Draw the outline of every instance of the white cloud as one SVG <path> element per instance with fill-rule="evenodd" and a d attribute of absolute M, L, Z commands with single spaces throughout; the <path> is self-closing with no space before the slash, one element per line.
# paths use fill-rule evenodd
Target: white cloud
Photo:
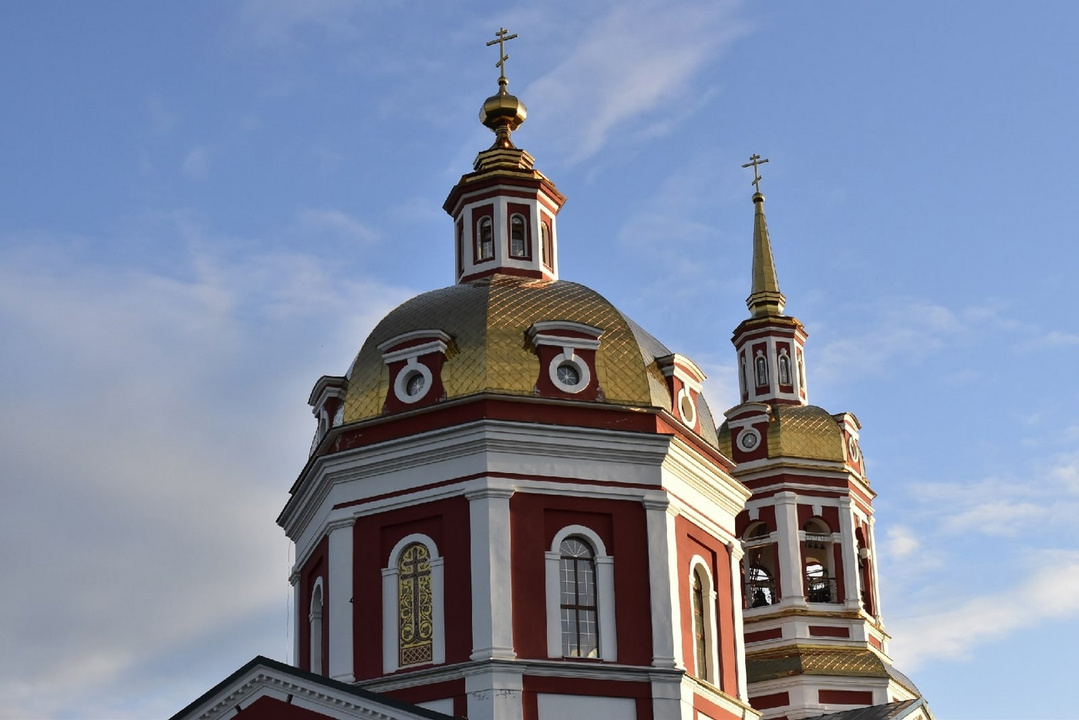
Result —
<path fill-rule="evenodd" d="M 886 535 L 885 544 L 886 551 L 891 558 L 902 559 L 908 557 L 920 548 L 921 544 L 919 540 L 911 529 L 902 525 L 895 525 L 888 528 Z"/>
<path fill-rule="evenodd" d="M 947 607 L 929 609 L 920 613 L 892 619 L 889 629 L 895 637 L 891 645 L 891 653 L 898 666 L 909 672 L 931 658 L 966 659 L 981 646 L 1023 629 L 1033 627 L 1054 619 L 1079 615 L 1079 551 L 1041 553 L 1041 558 L 1046 564 L 1027 576 L 1023 581 L 1000 592 L 963 601 L 950 597 Z"/>
<path fill-rule="evenodd" d="M 900 301 L 893 298 L 881 303 L 880 309 L 862 331 L 845 328 L 842 338 L 832 340 L 814 351 L 814 375 L 825 378 L 844 378 L 881 372 L 897 360 L 916 359 L 938 351 L 957 338 L 967 328 L 967 320 L 964 315 L 941 305 L 921 300 Z"/>
<path fill-rule="evenodd" d="M 210 151 L 205 147 L 200 145 L 193 148 L 186 155 L 181 165 L 181 171 L 189 180 L 197 180 L 204 179 L 207 175 L 210 169 L 211 157 Z"/>
<path fill-rule="evenodd" d="M 0 657 L 1 717 L 60 715 L 73 699 L 108 689 L 110 682 L 272 608 L 283 608 L 287 594 L 286 539 L 273 522 L 314 426 L 304 402 L 310 386 L 321 373 L 342 373 L 372 324 L 411 292 L 337 276 L 337 266 L 300 253 L 265 253 L 238 259 L 229 256 L 224 238 L 213 255 L 194 243 L 189 256 L 168 274 L 98 264 L 63 240 L 63 251 L 39 237 L 33 256 L 9 254 L 0 263 L 0 363 L 0 456 L 5 458 L 0 509 L 0 541 L 21 551 L 0 557 L 2 576 L 27 580 L 6 584 L 0 636 L 21 652 Z M 166 693 L 169 679 L 155 676 L 151 681 Z"/>
<path fill-rule="evenodd" d="M 605 146 L 614 130 L 625 129 L 643 118 L 654 116 L 644 134 L 659 132 L 667 116 L 677 115 L 693 92 L 692 82 L 699 70 L 733 43 L 746 29 L 733 14 L 737 2 L 692 3 L 688 2 L 651 3 L 605 5 L 605 15 L 579 24 L 590 29 L 578 38 L 576 48 L 561 55 L 563 62 L 528 87 L 524 94 L 550 117 L 571 118 L 573 122 L 557 129 L 569 162 L 587 160 Z"/>

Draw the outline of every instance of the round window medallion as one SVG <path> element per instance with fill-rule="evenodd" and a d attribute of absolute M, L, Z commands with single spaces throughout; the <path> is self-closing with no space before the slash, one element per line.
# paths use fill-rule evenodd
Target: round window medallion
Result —
<path fill-rule="evenodd" d="M 558 380 L 562 385 L 571 386 L 577 385 L 580 381 L 580 373 L 576 365 L 569 362 L 563 362 L 557 368 L 557 376 Z"/>
<path fill-rule="evenodd" d="M 760 435 L 754 428 L 746 428 L 739 434 L 739 444 L 745 451 L 750 451 L 756 448 L 760 442 Z"/>
<path fill-rule="evenodd" d="M 587 364 L 574 354 L 570 349 L 554 357 L 549 366 L 549 377 L 556 388 L 562 391 L 575 394 L 580 392 L 587 387 L 591 379 L 591 375 Z"/>
<path fill-rule="evenodd" d="M 860 447 L 858 441 L 853 436 L 848 439 L 848 450 L 850 459 L 854 462 L 858 462 L 860 459 Z"/>
<path fill-rule="evenodd" d="M 398 373 L 394 383 L 393 391 L 399 401 L 407 404 L 411 404 L 419 401 L 427 394 L 432 383 L 432 375 L 430 369 L 412 357 Z"/>
<path fill-rule="evenodd" d="M 697 417 L 696 406 L 691 393 L 684 387 L 679 391 L 678 398 L 678 408 L 680 416 L 684 423 L 691 427 L 695 425 Z"/>
<path fill-rule="evenodd" d="M 425 379 L 421 373 L 417 372 L 412 372 L 408 378 L 405 385 L 406 389 L 406 394 L 410 396 L 418 396 L 422 393 L 426 385 Z"/>

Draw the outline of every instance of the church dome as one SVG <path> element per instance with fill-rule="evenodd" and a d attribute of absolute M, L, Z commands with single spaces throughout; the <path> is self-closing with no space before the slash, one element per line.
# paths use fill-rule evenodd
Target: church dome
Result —
<path fill-rule="evenodd" d="M 821 407 L 812 405 L 787 405 L 778 403 L 772 406 L 767 432 L 767 458 L 794 457 L 814 460 L 843 462 L 846 458 L 845 449 L 846 438 L 841 420 Z M 724 422 L 718 431 L 719 447 L 726 456 L 732 457 L 732 442 L 729 422 Z"/>
<path fill-rule="evenodd" d="M 672 408 L 672 396 L 658 359 L 672 356 L 668 349 L 594 290 L 573 282 L 497 274 L 418 295 L 393 310 L 376 326 L 360 350 L 349 371 L 343 418 L 344 423 L 360 422 L 383 415 L 394 391 L 390 366 L 385 359 L 384 348 L 396 338 L 438 334 L 445 339 L 440 379 L 444 402 L 482 394 L 532 398 L 539 394 L 537 379 L 544 375 L 543 363 L 530 334 L 538 324 L 587 327 L 600 331 L 592 365 L 599 391 L 589 399 L 566 397 L 570 400 L 643 408 Z M 711 446 L 717 442 L 710 412 L 702 396 L 697 399 L 700 433 Z"/>

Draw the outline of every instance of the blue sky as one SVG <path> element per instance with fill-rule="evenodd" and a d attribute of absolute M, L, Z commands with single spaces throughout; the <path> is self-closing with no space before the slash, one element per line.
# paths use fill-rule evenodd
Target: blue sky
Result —
<path fill-rule="evenodd" d="M 289 545 L 273 521 L 303 463 L 314 426 L 305 398 L 319 375 L 343 373 L 374 322 L 410 295 L 452 283 L 452 230 L 441 201 L 491 137 L 475 118 L 482 100 L 496 89 L 495 52 L 484 45 L 500 25 L 520 34 L 508 47 L 510 88 L 529 106 L 529 119 L 514 138 L 570 199 L 559 218 L 561 276 L 593 286 L 671 347 L 701 363 L 715 413 L 735 403 L 731 331 L 746 314 L 752 216 L 750 174 L 739 167 L 754 152 L 770 158 L 762 184 L 787 311 L 805 322 L 811 402 L 858 415 L 877 509 L 884 613 L 897 666 L 911 675 L 943 718 L 1075 718 L 1068 651 L 1079 639 L 1079 432 L 1074 291 L 1079 107 L 1074 76 L 1079 12 L 1072 3 L 657 2 L 437 3 L 275 0 L 196 2 L 5 3 L 0 9 L 0 355 L 0 534 L 5 590 L 0 601 L 0 718 L 168 717 L 255 654 L 286 659 Z"/>

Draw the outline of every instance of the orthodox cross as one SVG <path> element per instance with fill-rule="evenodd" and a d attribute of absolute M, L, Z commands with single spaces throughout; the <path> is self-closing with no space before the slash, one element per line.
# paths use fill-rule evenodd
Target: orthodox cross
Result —
<path fill-rule="evenodd" d="M 754 180 L 752 181 L 758 194 L 760 193 L 759 184 L 763 177 L 758 173 L 759 165 L 769 162 L 769 159 L 761 159 L 757 153 L 750 156 L 750 162 L 742 165 L 741 168 L 746 168 L 753 167 L 754 176 Z"/>
<path fill-rule="evenodd" d="M 500 60 L 495 64 L 500 70 L 500 79 L 505 79 L 504 62 L 510 58 L 505 54 L 504 47 L 506 41 L 514 39 L 518 37 L 516 33 L 509 35 L 505 28 L 501 28 L 494 34 L 497 36 L 495 40 L 487 41 L 486 46 L 493 46 L 496 42 L 499 46 Z"/>

